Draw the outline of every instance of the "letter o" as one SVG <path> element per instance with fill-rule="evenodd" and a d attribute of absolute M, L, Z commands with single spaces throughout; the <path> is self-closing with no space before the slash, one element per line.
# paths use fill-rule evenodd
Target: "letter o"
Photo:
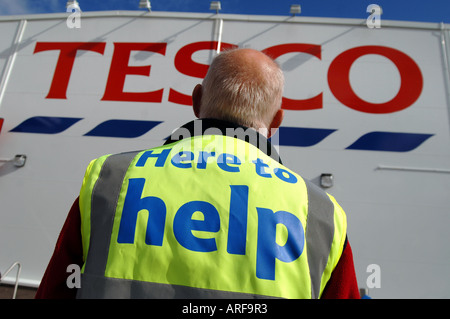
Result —
<path fill-rule="evenodd" d="M 420 69 L 413 59 L 401 51 L 392 48 L 380 46 L 363 46 L 350 49 L 338 55 L 330 65 L 328 72 L 328 81 L 330 89 L 335 97 L 346 106 L 355 110 L 368 113 L 383 114 L 396 112 L 405 109 L 414 103 L 420 96 L 423 86 L 423 79 Z M 351 66 L 357 58 L 369 54 L 377 54 L 386 57 L 394 63 L 400 73 L 401 83 L 400 88 L 396 96 L 392 99 L 384 103 L 371 103 L 361 99 L 356 95 L 351 86 L 349 76 Z"/>
<path fill-rule="evenodd" d="M 284 182 L 295 184 L 297 181 L 297 179 L 295 175 L 284 169 L 279 168 L 275 168 L 273 171 L 276 176 L 281 180 L 286 181 Z M 282 173 L 286 173 L 287 176 L 286 176 Z"/>

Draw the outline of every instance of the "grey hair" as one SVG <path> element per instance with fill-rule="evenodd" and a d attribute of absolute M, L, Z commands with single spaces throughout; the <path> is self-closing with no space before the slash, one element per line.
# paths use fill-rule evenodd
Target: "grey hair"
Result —
<path fill-rule="evenodd" d="M 255 129 L 268 128 L 276 112 L 281 106 L 282 97 L 284 85 L 284 76 L 282 71 L 278 64 L 270 58 L 268 59 L 269 63 L 265 63 L 262 69 L 255 71 L 238 64 L 230 53 L 240 49 L 231 49 L 221 53 L 214 59 L 202 84 L 203 88 L 202 105 L 202 115 L 205 117 L 211 117 L 231 121 Z"/>

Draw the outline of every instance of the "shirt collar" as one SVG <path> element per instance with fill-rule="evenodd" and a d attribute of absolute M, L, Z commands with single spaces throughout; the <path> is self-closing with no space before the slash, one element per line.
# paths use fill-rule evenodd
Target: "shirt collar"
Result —
<path fill-rule="evenodd" d="M 176 142 L 184 138 L 196 136 L 209 135 L 224 135 L 240 139 L 249 143 L 255 146 L 273 159 L 281 163 L 282 163 L 281 159 L 277 151 L 273 146 L 269 139 L 255 130 L 251 128 L 231 122 L 222 120 L 206 118 L 207 119 L 197 119 L 187 123 L 176 130 L 170 135 L 164 144 L 165 145 Z"/>

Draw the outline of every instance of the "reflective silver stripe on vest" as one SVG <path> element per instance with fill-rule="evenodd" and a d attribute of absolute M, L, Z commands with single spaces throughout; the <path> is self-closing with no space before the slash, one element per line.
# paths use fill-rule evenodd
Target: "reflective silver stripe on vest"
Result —
<path fill-rule="evenodd" d="M 138 152 L 129 152 L 109 156 L 104 162 L 98 178 L 92 192 L 91 203 L 91 215 L 90 219 L 91 227 L 90 240 L 84 272 L 94 275 L 100 276 L 104 276 L 109 250 L 110 242 L 117 202 L 122 185 L 123 180 L 131 162 Z M 78 294 L 82 293 L 84 289 L 79 289 Z"/>
<path fill-rule="evenodd" d="M 82 278 L 80 291 L 83 291 L 77 295 L 78 298 L 84 298 L 129 299 L 270 299 L 275 298 L 267 296 L 234 292 L 197 288 L 178 285 L 164 284 L 123 279 L 109 278 L 102 276 L 89 275 L 85 273 Z"/>
<path fill-rule="evenodd" d="M 91 228 L 90 241 L 84 273 L 81 279 L 81 287 L 77 293 L 77 298 L 240 298 L 267 298 L 266 296 L 189 287 L 174 285 L 110 278 L 104 276 L 107 262 L 112 231 L 117 203 L 124 178 L 131 162 L 138 152 L 110 155 L 105 161 L 100 172 L 99 177 L 92 191 L 91 208 Z M 305 180 L 308 194 L 308 215 L 306 229 L 307 257 L 310 270 L 312 298 L 319 298 L 321 282 L 321 278 L 326 266 L 331 248 L 334 235 L 334 206 L 326 193 L 309 181 Z"/>
<path fill-rule="evenodd" d="M 331 249 L 334 236 L 334 205 L 326 193 L 314 184 L 309 181 L 305 180 L 308 194 L 308 214 L 305 238 L 306 236 L 308 262 L 310 270 L 311 284 L 311 294 L 313 299 L 319 298 L 321 282 L 321 278 L 326 266 Z"/>

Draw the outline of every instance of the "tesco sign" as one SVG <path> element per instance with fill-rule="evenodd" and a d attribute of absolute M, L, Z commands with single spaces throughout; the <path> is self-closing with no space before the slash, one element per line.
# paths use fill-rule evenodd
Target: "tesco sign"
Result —
<path fill-rule="evenodd" d="M 407 108 L 415 102 L 421 94 L 423 86 L 423 77 L 419 67 L 413 59 L 403 52 L 393 48 L 382 46 L 371 45 L 351 48 L 343 52 L 334 58 L 329 67 L 327 75 L 328 84 L 331 92 L 342 104 L 357 111 L 376 114 L 397 112 Z M 129 59 L 132 51 L 144 51 L 156 53 L 165 56 L 168 43 L 160 42 L 147 43 L 125 42 L 113 42 L 114 50 L 104 93 L 101 100 L 108 101 L 143 102 L 162 103 L 164 88 L 148 92 L 124 92 L 124 87 L 126 76 L 131 75 L 151 76 L 151 65 L 141 66 L 129 66 Z M 350 70 L 354 62 L 359 58 L 371 54 L 379 55 L 391 60 L 399 72 L 401 82 L 399 90 L 395 97 L 383 103 L 373 103 L 363 100 L 354 92 L 349 79 Z M 66 93 L 75 59 L 78 51 L 90 51 L 103 55 L 107 42 L 37 42 L 35 47 L 34 54 L 45 51 L 54 50 L 60 51 L 50 88 L 46 98 L 53 99 L 66 99 Z M 174 59 L 174 65 L 177 71 L 187 76 L 203 79 L 206 75 L 209 66 L 192 60 L 192 56 L 195 52 L 203 50 L 215 50 L 219 44 L 215 41 L 202 41 L 188 44 L 178 50 Z M 269 47 L 261 51 L 276 59 L 284 54 L 293 53 L 305 53 L 321 60 L 321 45 L 298 43 L 288 43 Z M 283 96 L 283 108 L 289 110 L 313 110 L 323 108 L 323 92 L 313 97 L 306 99 L 290 99 Z M 180 92 L 173 88 L 169 88 L 168 101 L 174 103 L 182 105 L 192 105 L 191 96 Z M 221 50 L 233 48 L 238 46 L 228 43 L 221 43 Z"/>

